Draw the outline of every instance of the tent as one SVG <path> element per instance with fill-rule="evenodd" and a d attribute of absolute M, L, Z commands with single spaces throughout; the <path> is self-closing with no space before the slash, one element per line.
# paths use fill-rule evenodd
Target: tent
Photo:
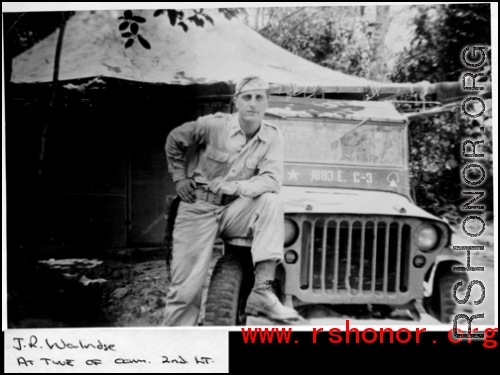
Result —
<path fill-rule="evenodd" d="M 189 28 L 186 32 L 178 25 L 172 27 L 166 14 L 154 18 L 153 11 L 134 11 L 134 15 L 142 16 L 147 21 L 139 24 L 139 34 L 149 42 L 151 49 L 146 49 L 136 40 L 130 48 L 123 47 L 128 39 L 121 36 L 126 30 L 119 31 L 121 11 L 79 12 L 68 21 L 64 35 L 59 75 L 59 80 L 64 81 L 80 80 L 84 78 L 104 77 L 150 84 L 163 84 L 180 86 L 199 85 L 208 87 L 223 83 L 231 86 L 245 76 L 251 74 L 259 74 L 272 84 L 272 92 L 292 94 L 303 93 L 334 93 L 357 94 L 361 100 L 366 93 L 377 99 L 417 91 L 424 93 L 433 92 L 434 86 L 426 82 L 415 84 L 403 84 L 381 83 L 347 75 L 315 64 L 291 53 L 272 43 L 237 19 L 228 20 L 215 10 L 207 10 L 214 23 L 206 22 L 203 28 L 187 22 Z M 58 32 L 57 32 L 15 59 L 13 63 L 12 83 L 40 83 L 52 81 Z"/>

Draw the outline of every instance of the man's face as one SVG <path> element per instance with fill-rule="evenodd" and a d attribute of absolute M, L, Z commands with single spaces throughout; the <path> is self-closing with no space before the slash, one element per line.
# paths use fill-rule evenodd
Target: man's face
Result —
<path fill-rule="evenodd" d="M 267 94 L 265 90 L 254 90 L 248 91 L 239 94 L 235 100 L 235 105 L 238 110 L 239 118 L 246 122 L 255 123 L 260 123 L 268 107 L 268 103 Z"/>

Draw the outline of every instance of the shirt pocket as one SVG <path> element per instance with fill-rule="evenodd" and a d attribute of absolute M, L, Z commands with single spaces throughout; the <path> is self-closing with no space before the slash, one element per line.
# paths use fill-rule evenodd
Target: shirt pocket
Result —
<path fill-rule="evenodd" d="M 226 167 L 229 157 L 229 152 L 218 149 L 212 147 L 208 147 L 205 153 L 205 157 L 204 170 L 207 175 L 207 178 L 210 180 L 216 177 L 223 177 L 225 172 Z"/>
<path fill-rule="evenodd" d="M 259 172 L 259 164 L 260 160 L 258 158 L 252 157 L 248 157 L 245 161 L 245 173 L 247 178 L 249 178 L 258 174 Z"/>

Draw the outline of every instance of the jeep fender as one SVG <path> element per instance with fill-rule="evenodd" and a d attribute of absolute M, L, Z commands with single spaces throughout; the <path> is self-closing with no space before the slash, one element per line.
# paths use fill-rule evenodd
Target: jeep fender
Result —
<path fill-rule="evenodd" d="M 428 297 L 432 295 L 433 289 L 432 291 L 433 286 L 434 278 L 437 267 L 437 265 L 443 262 L 455 263 L 457 267 L 458 266 L 462 266 L 466 265 L 462 262 L 463 258 L 459 255 L 462 255 L 452 251 L 452 247 L 448 246 L 442 250 L 440 254 L 438 254 L 430 270 L 426 275 L 424 282 L 424 297 Z"/>

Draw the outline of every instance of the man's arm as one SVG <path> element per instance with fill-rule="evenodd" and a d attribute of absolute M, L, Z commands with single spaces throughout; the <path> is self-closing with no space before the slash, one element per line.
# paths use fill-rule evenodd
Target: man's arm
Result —
<path fill-rule="evenodd" d="M 188 122 L 172 130 L 168 135 L 165 147 L 166 155 L 167 156 L 168 170 L 171 175 L 174 182 L 185 179 L 187 178 L 186 169 L 186 154 L 188 149 L 191 145 L 195 145 L 201 143 L 204 137 L 203 127 L 200 120 Z"/>
<path fill-rule="evenodd" d="M 196 187 L 194 181 L 187 179 L 186 166 L 186 154 L 190 146 L 201 143 L 204 138 L 204 128 L 198 118 L 198 121 L 188 122 L 172 130 L 168 136 L 165 147 L 169 172 L 175 184 L 176 190 L 178 194 L 184 202 L 191 203 L 195 202 L 195 196 L 193 190 Z"/>
<path fill-rule="evenodd" d="M 254 176 L 248 180 L 237 181 L 241 187 L 240 194 L 246 197 L 255 198 L 266 192 L 279 193 L 283 181 L 284 169 L 283 165 L 284 141 L 281 131 L 277 130 L 276 134 L 271 141 L 267 152 L 260 167 L 258 175 Z"/>

